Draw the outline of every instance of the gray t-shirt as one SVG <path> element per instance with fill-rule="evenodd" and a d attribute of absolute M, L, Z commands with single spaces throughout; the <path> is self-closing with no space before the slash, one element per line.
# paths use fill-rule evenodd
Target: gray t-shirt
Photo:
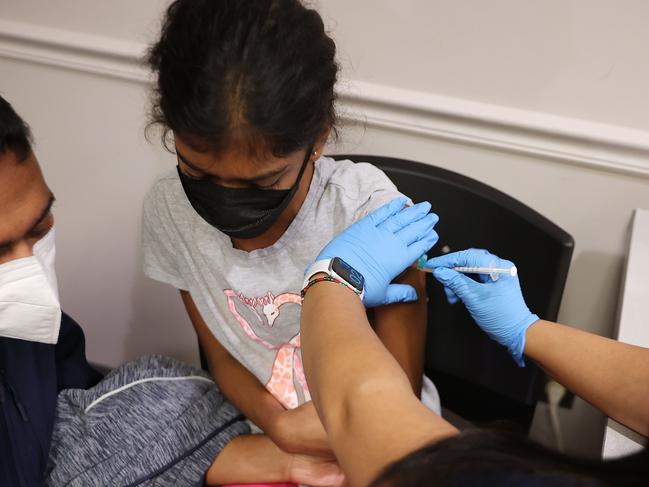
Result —
<path fill-rule="evenodd" d="M 272 246 L 250 252 L 234 249 L 230 238 L 203 220 L 190 205 L 175 170 L 157 181 L 145 198 L 143 227 L 144 269 L 147 276 L 189 292 L 209 329 L 230 354 L 255 375 L 286 408 L 293 408 L 310 399 L 302 365 L 300 347 L 300 295 L 304 270 L 330 240 L 348 226 L 401 194 L 383 172 L 370 164 L 339 161 L 324 157 L 317 161 L 308 194 L 298 214 L 282 237 Z"/>

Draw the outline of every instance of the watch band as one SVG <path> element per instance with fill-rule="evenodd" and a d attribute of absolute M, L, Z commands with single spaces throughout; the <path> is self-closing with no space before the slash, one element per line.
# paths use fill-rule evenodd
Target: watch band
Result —
<path fill-rule="evenodd" d="M 351 289 L 345 282 L 338 279 L 329 275 L 325 275 L 327 276 L 311 279 L 303 288 L 300 294 L 301 298 L 301 302 L 304 302 L 305 297 L 308 290 L 316 284 L 320 282 L 330 282 L 337 283 L 352 290 L 356 294 L 355 290 Z"/>
<path fill-rule="evenodd" d="M 325 259 L 323 260 L 317 261 L 308 268 L 305 274 L 305 278 L 302 288 L 306 287 L 314 275 L 319 273 L 323 273 L 333 277 L 338 280 L 346 284 L 353 292 L 359 296 L 362 301 L 364 294 L 364 289 L 359 292 L 343 278 L 334 271 L 331 267 L 331 263 L 333 259 Z"/>
<path fill-rule="evenodd" d="M 308 268 L 305 274 L 304 284 L 306 285 L 310 280 L 312 276 L 318 273 L 323 273 L 331 275 L 330 267 L 332 259 L 326 259 L 324 260 L 316 261 Z"/>

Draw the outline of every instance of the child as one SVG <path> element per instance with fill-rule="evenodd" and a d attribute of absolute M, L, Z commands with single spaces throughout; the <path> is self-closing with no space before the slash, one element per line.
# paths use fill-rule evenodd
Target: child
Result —
<path fill-rule="evenodd" d="M 145 200 L 143 222 L 144 267 L 147 275 L 179 289 L 212 373 L 222 392 L 286 452 L 331 455 L 326 435 L 313 406 L 302 368 L 299 330 L 301 275 L 325 244 L 349 225 L 401 194 L 383 173 L 372 165 L 335 161 L 322 155 L 323 147 L 335 125 L 334 88 L 338 73 L 333 40 L 326 34 L 320 14 L 293 0 L 177 0 L 169 6 L 159 41 L 150 49 L 149 62 L 158 79 L 152 120 L 165 128 L 164 144 L 177 154 L 178 167 L 155 183 Z M 416 302 L 375 309 L 372 318 L 376 332 L 406 372 L 417 395 L 421 394 L 426 321 L 425 297 Z M 413 271 L 403 278 L 424 297 L 424 278 Z M 436 401 L 434 386 L 424 377 L 424 390 Z"/>

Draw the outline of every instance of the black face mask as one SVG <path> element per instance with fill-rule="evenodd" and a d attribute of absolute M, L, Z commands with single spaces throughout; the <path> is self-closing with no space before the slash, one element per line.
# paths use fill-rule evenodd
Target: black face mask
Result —
<path fill-rule="evenodd" d="M 311 154 L 311 147 L 307 153 L 296 181 L 290 189 L 283 190 L 271 189 L 237 188 L 230 188 L 217 185 L 208 180 L 196 180 L 184 174 L 178 165 L 178 173 L 185 193 L 194 210 L 206 221 L 219 230 L 232 238 L 246 239 L 258 237 L 267 231 L 276 221 L 290 203 L 298 188 Z"/>

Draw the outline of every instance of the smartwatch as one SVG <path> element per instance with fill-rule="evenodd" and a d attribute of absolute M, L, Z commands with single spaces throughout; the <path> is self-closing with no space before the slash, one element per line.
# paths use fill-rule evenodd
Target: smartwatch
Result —
<path fill-rule="evenodd" d="M 314 263 L 308 269 L 305 274 L 304 288 L 314 275 L 320 273 L 324 273 L 341 281 L 357 294 L 362 301 L 364 294 L 364 279 L 363 275 L 339 257 L 331 259 L 321 260 Z"/>

